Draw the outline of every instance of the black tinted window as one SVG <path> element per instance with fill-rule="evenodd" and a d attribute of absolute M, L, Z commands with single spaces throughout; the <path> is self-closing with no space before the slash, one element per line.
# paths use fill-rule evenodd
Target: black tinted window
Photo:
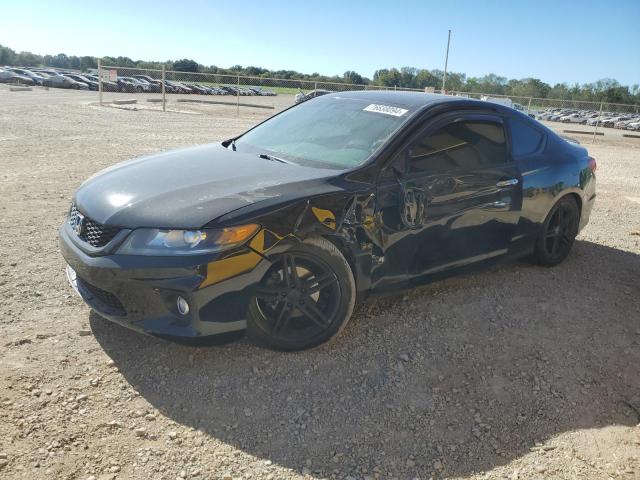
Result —
<path fill-rule="evenodd" d="M 543 134 L 533 127 L 518 119 L 512 118 L 510 121 L 512 140 L 512 148 L 514 156 L 526 155 L 535 152 L 539 147 L 543 138 Z"/>
<path fill-rule="evenodd" d="M 409 167 L 412 172 L 419 172 L 440 173 L 455 170 L 469 170 L 507 163 L 508 157 L 504 129 L 502 124 L 484 121 L 463 121 L 449 124 L 423 138 L 419 138 L 409 149 L 408 153 Z"/>

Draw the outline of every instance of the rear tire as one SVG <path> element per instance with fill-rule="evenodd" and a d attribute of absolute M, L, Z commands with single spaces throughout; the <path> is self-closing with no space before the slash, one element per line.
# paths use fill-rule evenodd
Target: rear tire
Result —
<path fill-rule="evenodd" d="M 580 213 L 577 203 L 572 196 L 564 196 L 554 206 L 549 213 L 544 223 L 540 234 L 536 242 L 534 255 L 532 259 L 536 263 L 543 266 L 554 266 L 560 263 L 568 256 L 570 252 L 578 232 Z"/>
<path fill-rule="evenodd" d="M 312 238 L 275 258 L 272 266 L 265 275 L 250 302 L 247 329 L 248 335 L 259 343 L 276 350 L 295 351 L 315 347 L 336 337 L 346 325 L 352 314 L 356 297 L 355 281 L 350 266 L 338 248 L 325 238 Z"/>

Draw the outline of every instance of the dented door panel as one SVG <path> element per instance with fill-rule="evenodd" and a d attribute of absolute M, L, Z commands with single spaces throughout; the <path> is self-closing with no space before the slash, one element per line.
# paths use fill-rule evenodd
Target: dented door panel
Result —
<path fill-rule="evenodd" d="M 374 274 L 374 282 L 402 281 L 437 269 L 442 266 L 496 256 L 506 253 L 519 218 L 521 206 L 520 186 L 496 187 L 497 182 L 509 176 L 518 177 L 516 166 L 506 166 L 505 168 L 463 173 L 459 175 L 447 174 L 431 175 L 378 185 L 378 209 L 382 224 L 382 246 L 385 256 L 385 267 Z M 418 225 L 408 225 L 403 220 L 405 191 L 418 190 L 424 192 L 424 218 Z"/>

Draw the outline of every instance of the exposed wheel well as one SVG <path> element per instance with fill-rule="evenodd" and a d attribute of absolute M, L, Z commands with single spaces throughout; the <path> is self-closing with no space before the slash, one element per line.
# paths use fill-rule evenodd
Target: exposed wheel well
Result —
<path fill-rule="evenodd" d="M 582 200 L 580 196 L 578 194 L 574 193 L 570 193 L 560 198 L 569 197 L 573 198 L 576 203 L 578 207 L 579 214 L 581 215 L 582 209 Z"/>
<path fill-rule="evenodd" d="M 334 236 L 328 235 L 330 236 L 324 236 L 322 237 L 331 242 L 341 253 L 345 258 L 352 272 L 357 287 L 358 283 L 357 272 L 355 265 L 355 260 L 350 250 L 344 243 L 342 240 Z"/>

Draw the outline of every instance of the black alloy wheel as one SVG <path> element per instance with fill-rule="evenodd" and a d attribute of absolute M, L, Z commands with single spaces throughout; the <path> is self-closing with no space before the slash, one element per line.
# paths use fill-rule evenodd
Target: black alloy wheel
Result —
<path fill-rule="evenodd" d="M 278 350 L 299 350 L 316 346 L 329 340 L 339 333 L 346 324 L 352 312 L 355 299 L 355 284 L 350 267 L 339 250 L 330 241 L 323 239 L 315 239 L 277 257 L 257 288 L 251 301 L 248 328 L 249 334 L 260 342 Z"/>
<path fill-rule="evenodd" d="M 577 203 L 572 197 L 563 197 L 553 208 L 549 214 L 543 226 L 543 231 L 537 242 L 535 256 L 537 263 L 547 266 L 553 266 L 558 264 L 564 260 L 570 252 L 578 232 L 579 220 L 580 215 Z"/>

